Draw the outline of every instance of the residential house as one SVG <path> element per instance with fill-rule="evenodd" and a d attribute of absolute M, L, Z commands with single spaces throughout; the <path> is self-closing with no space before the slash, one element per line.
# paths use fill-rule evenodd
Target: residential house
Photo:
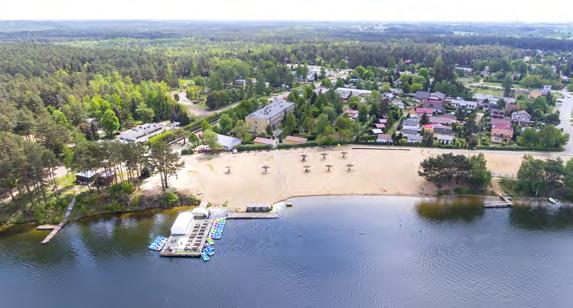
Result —
<path fill-rule="evenodd" d="M 408 143 L 421 143 L 423 140 L 423 136 L 422 136 L 418 134 L 406 134 L 402 133 L 405 138 L 406 138 Z"/>
<path fill-rule="evenodd" d="M 374 123 L 374 127 L 380 129 L 384 129 L 386 128 L 386 124 L 376 123 Z"/>
<path fill-rule="evenodd" d="M 357 119 L 359 115 L 359 111 L 357 110 L 352 109 L 348 109 L 343 112 L 343 114 L 344 114 L 351 119 L 355 120 L 356 119 Z"/>
<path fill-rule="evenodd" d="M 431 124 L 424 124 L 426 125 L 422 125 L 422 131 L 425 133 L 433 133 L 434 131 L 434 126 Z"/>
<path fill-rule="evenodd" d="M 551 85 L 544 85 L 542 91 L 542 95 L 547 96 L 549 94 L 550 94 L 552 87 Z"/>
<path fill-rule="evenodd" d="M 511 116 L 511 121 L 521 127 L 527 127 L 531 125 L 533 123 L 531 115 L 524 110 L 520 110 L 522 111 L 517 111 L 512 113 Z"/>
<path fill-rule="evenodd" d="M 443 144 L 453 144 L 454 138 L 455 140 L 454 136 L 450 135 L 446 135 L 436 134 L 438 135 L 434 135 L 438 142 L 438 143 Z"/>
<path fill-rule="evenodd" d="M 429 99 L 425 102 L 422 105 L 423 108 L 428 108 L 432 109 L 433 113 L 443 113 L 444 111 L 444 105 L 443 100 L 431 97 L 430 99 Z"/>
<path fill-rule="evenodd" d="M 415 109 L 415 111 L 416 115 L 420 117 L 424 114 L 428 114 L 426 115 L 431 116 L 433 113 L 433 109 L 431 108 L 425 108 L 419 107 Z"/>
<path fill-rule="evenodd" d="M 246 117 L 245 121 L 248 125 L 251 132 L 258 134 L 262 133 L 266 131 L 268 126 L 273 131 L 280 127 L 284 118 L 286 114 L 293 111 L 295 107 L 294 103 L 283 100 L 277 99 L 273 99 L 271 103 L 256 111 L 252 113 Z"/>
<path fill-rule="evenodd" d="M 461 99 L 453 99 L 449 101 L 449 103 L 450 105 L 457 109 L 468 110 L 473 110 L 477 108 L 478 104 L 477 102 L 473 101 L 468 101 Z"/>
<path fill-rule="evenodd" d="M 389 144 L 393 143 L 392 136 L 387 134 L 379 134 L 377 137 L 376 142 L 379 143 Z"/>
<path fill-rule="evenodd" d="M 337 88 L 335 91 L 340 97 L 343 100 L 348 100 L 352 97 L 356 97 L 363 98 L 370 97 L 372 93 L 372 91 L 368 90 L 355 89 L 351 88 Z"/>
<path fill-rule="evenodd" d="M 423 102 L 426 101 L 431 97 L 431 93 L 427 91 L 417 91 L 415 94 L 415 98 Z"/>
<path fill-rule="evenodd" d="M 431 97 L 434 98 L 441 100 L 444 100 L 446 98 L 446 94 L 439 92 L 433 92 L 435 93 L 431 93 Z"/>
<path fill-rule="evenodd" d="M 383 130 L 378 128 L 374 128 L 372 129 L 371 130 L 372 134 L 378 135 L 383 133 Z"/>
<path fill-rule="evenodd" d="M 433 128 L 434 134 L 439 135 L 452 135 L 453 137 L 453 131 L 452 127 L 438 124 L 437 124 L 433 126 Z"/>
<path fill-rule="evenodd" d="M 491 120 L 491 141 L 499 143 L 508 142 L 513 138 L 513 128 L 510 120 L 505 118 L 501 119 L 493 118 Z"/>
<path fill-rule="evenodd" d="M 402 128 L 403 130 L 407 130 L 418 131 L 420 126 L 419 125 L 419 118 L 407 118 L 409 119 L 404 119 L 402 122 Z"/>
<path fill-rule="evenodd" d="M 432 124 L 438 124 L 451 126 L 455 121 L 456 123 L 456 118 L 454 115 L 448 114 L 443 114 L 445 115 L 433 116 L 430 119 L 430 120 Z"/>
<path fill-rule="evenodd" d="M 490 113 L 491 118 L 495 118 L 500 119 L 504 118 L 505 114 L 505 112 L 504 110 L 496 109 L 492 109 L 491 108 Z"/>

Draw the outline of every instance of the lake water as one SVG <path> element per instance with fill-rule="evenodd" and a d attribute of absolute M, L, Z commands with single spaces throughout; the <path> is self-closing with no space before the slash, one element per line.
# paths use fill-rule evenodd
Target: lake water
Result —
<path fill-rule="evenodd" d="M 573 228 L 567 219 L 546 213 L 536 214 L 508 209 L 474 210 L 444 209 L 433 205 L 417 205 L 421 199 L 406 197 L 327 197 L 296 199 L 294 207 L 285 209 L 279 220 L 228 221 L 222 240 L 216 242 L 216 254 L 208 264 L 198 259 L 167 259 L 145 249 L 151 239 L 158 235 L 167 235 L 177 211 L 114 217 L 67 226 L 47 247 L 39 244 L 46 232 L 26 231 L 0 237 L 0 307 L 386 307 L 570 307 L 573 299 Z"/>

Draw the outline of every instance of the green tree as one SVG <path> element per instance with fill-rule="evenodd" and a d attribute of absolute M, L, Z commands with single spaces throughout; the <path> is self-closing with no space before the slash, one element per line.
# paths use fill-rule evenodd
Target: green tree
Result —
<path fill-rule="evenodd" d="M 517 178 L 517 183 L 518 189 L 522 191 L 535 196 L 539 196 L 544 190 L 546 185 L 544 173 L 544 162 L 541 160 L 535 159 L 530 155 L 525 155 L 521 165 L 518 171 Z"/>
<path fill-rule="evenodd" d="M 120 123 L 118 118 L 114 112 L 110 109 L 107 109 L 102 116 L 101 123 L 102 127 L 108 136 L 112 136 L 120 127 Z"/>
<path fill-rule="evenodd" d="M 469 173 L 467 180 L 469 184 L 478 189 L 484 189 L 488 187 L 491 181 L 492 177 L 492 173 L 488 170 L 487 166 L 487 162 L 483 153 L 479 153 L 478 155 L 472 156 L 469 159 L 470 168 Z"/>
<path fill-rule="evenodd" d="M 506 74 L 506 75 L 502 83 L 502 85 L 504 92 L 503 92 L 505 97 L 510 97 L 512 93 L 513 80 L 510 74 Z"/>
<path fill-rule="evenodd" d="M 231 117 L 227 114 L 226 113 L 222 115 L 221 116 L 219 120 L 219 130 L 221 134 L 228 134 L 233 128 L 233 121 Z"/>
<path fill-rule="evenodd" d="M 180 162 L 180 158 L 178 153 L 171 150 L 170 146 L 163 142 L 157 142 L 151 145 L 150 158 L 150 164 L 160 175 L 162 190 L 165 191 L 169 187 L 168 182 L 169 177 L 176 174 L 178 170 L 182 168 L 184 164 L 183 162 Z"/>

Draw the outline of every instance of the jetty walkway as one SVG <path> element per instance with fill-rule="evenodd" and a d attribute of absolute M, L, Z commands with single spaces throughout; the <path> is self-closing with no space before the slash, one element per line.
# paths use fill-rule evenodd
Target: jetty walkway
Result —
<path fill-rule="evenodd" d="M 76 196 L 74 196 L 68 206 L 61 222 L 56 226 L 52 229 L 52 230 L 41 243 L 46 244 L 50 242 L 65 225 L 68 221 L 72 211 L 76 203 Z"/>

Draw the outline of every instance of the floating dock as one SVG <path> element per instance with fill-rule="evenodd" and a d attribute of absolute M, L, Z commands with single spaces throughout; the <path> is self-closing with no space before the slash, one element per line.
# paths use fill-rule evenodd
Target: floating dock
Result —
<path fill-rule="evenodd" d="M 231 212 L 227 214 L 227 219 L 275 219 L 279 218 L 279 217 L 278 213 L 274 212 Z"/>
<path fill-rule="evenodd" d="M 212 220 L 208 219 L 197 219 L 192 222 L 192 225 L 188 234 L 179 236 L 170 236 L 160 253 L 160 256 L 165 257 L 200 257 L 208 237 L 212 224 Z"/>

